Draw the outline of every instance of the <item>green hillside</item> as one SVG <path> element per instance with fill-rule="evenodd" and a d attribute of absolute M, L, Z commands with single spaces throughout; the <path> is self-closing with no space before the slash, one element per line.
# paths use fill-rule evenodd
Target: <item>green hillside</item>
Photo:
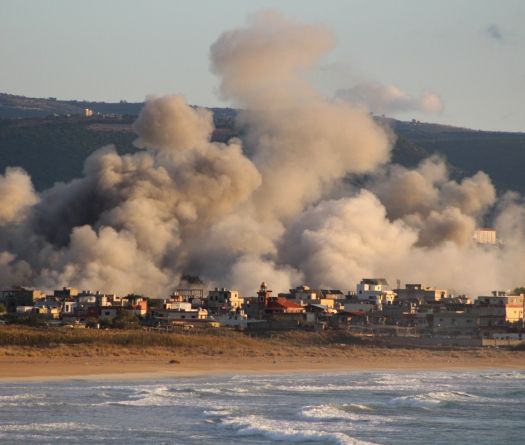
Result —
<path fill-rule="evenodd" d="M 4 94 L 0 94 L 0 173 L 8 166 L 21 166 L 31 174 L 36 188 L 42 190 L 57 181 L 67 181 L 81 174 L 84 159 L 97 148 L 113 143 L 120 153 L 136 151 L 132 144 L 135 137 L 130 126 L 144 104 L 123 102 L 117 103 L 69 101 L 29 98 Z M 429 123 L 407 122 L 391 119 L 377 118 L 381 123 L 391 127 L 397 135 L 397 141 L 393 151 L 393 161 L 411 168 L 431 154 L 437 153 L 446 157 L 455 178 L 473 174 L 482 169 L 490 175 L 499 191 L 514 190 L 525 194 L 525 181 L 521 169 L 525 162 L 525 133 L 486 132 Z M 227 108 L 213 108 L 216 129 L 213 140 L 226 141 L 237 134 L 234 126 L 236 110 Z M 89 119 L 79 116 L 84 108 L 94 109 L 95 116 Z"/>

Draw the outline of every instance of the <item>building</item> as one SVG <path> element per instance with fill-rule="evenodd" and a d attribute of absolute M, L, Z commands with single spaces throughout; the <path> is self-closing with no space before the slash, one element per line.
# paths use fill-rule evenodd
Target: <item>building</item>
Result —
<path fill-rule="evenodd" d="M 294 301 L 295 303 L 303 305 L 313 302 L 317 301 L 318 297 L 318 292 L 312 289 L 306 285 L 302 285 L 290 290 L 290 293 L 285 295 L 283 294 L 279 294 L 279 297 L 285 297 Z"/>
<path fill-rule="evenodd" d="M 478 327 L 478 316 L 474 313 L 462 311 L 443 311 L 432 314 L 434 315 L 430 319 L 432 332 L 436 334 L 447 335 L 472 335 L 476 334 Z"/>
<path fill-rule="evenodd" d="M 193 308 L 191 303 L 183 301 L 175 301 L 169 300 L 164 303 L 164 309 L 167 310 L 187 311 L 191 311 Z"/>
<path fill-rule="evenodd" d="M 189 310 L 168 310 L 160 311 L 156 312 L 154 318 L 158 320 L 161 320 L 170 322 L 175 321 L 198 320 L 206 320 L 208 316 L 208 312 L 204 309 L 193 309 Z"/>
<path fill-rule="evenodd" d="M 255 320 L 249 320 L 247 314 L 245 314 L 243 310 L 238 312 L 232 312 L 225 314 L 220 315 L 216 320 L 220 323 L 221 326 L 225 326 L 234 327 L 240 329 L 246 329 L 249 323 L 256 323 L 261 321 Z"/>
<path fill-rule="evenodd" d="M 491 228 L 480 228 L 474 231 L 473 239 L 476 243 L 481 244 L 492 245 L 496 245 L 497 243 L 496 230 Z"/>
<path fill-rule="evenodd" d="M 110 321 L 114 319 L 119 315 L 119 311 L 123 309 L 119 307 L 105 307 L 101 309 L 99 317 L 100 320 L 108 320 Z"/>
<path fill-rule="evenodd" d="M 389 325 L 404 326 L 415 326 L 415 316 L 417 309 L 417 303 L 413 302 L 405 302 L 401 303 L 387 305 L 382 306 L 382 314 L 385 319 L 385 324 Z"/>
<path fill-rule="evenodd" d="M 404 289 L 395 289 L 394 291 L 396 294 L 396 301 L 412 301 L 420 303 L 420 304 L 430 302 L 439 301 L 448 298 L 448 291 L 440 289 L 435 289 L 431 287 L 424 287 L 418 283 L 416 284 L 406 284 Z"/>
<path fill-rule="evenodd" d="M 75 313 L 77 309 L 78 303 L 75 301 L 64 301 L 62 310 L 63 314 L 66 314 L 71 315 Z"/>
<path fill-rule="evenodd" d="M 145 317 L 148 312 L 148 299 L 140 295 L 135 295 L 131 294 L 121 299 L 121 305 L 127 310 L 131 311 L 135 315 L 139 317 Z"/>
<path fill-rule="evenodd" d="M 66 287 L 62 287 L 64 288 L 58 290 L 54 290 L 53 295 L 55 298 L 63 300 L 66 299 L 70 299 L 77 296 L 79 293 L 77 289 L 76 288 Z M 82 291 L 85 292 L 87 291 Z"/>
<path fill-rule="evenodd" d="M 305 311 L 303 306 L 292 301 L 284 298 L 273 298 L 268 301 L 264 311 L 266 315 L 275 314 L 293 314 L 304 313 Z"/>
<path fill-rule="evenodd" d="M 344 293 L 341 290 L 337 289 L 320 289 L 318 293 L 318 299 L 321 300 L 344 300 L 346 297 Z"/>
<path fill-rule="evenodd" d="M 257 293 L 257 298 L 254 305 L 251 301 L 250 308 L 250 312 L 247 313 L 251 316 L 253 312 L 254 307 L 257 314 L 257 318 L 262 319 L 265 313 L 265 309 L 271 299 L 273 299 L 272 295 L 272 291 L 265 282 L 262 282 L 259 289 Z"/>
<path fill-rule="evenodd" d="M 475 302 L 474 308 L 479 319 L 479 324 L 480 328 L 504 327 L 511 325 L 523 325 L 524 305 L 525 295 L 508 295 L 503 291 L 493 291 L 491 296 L 479 296 Z"/>
<path fill-rule="evenodd" d="M 358 301 L 367 301 L 377 305 L 384 304 L 392 304 L 394 300 L 395 296 L 394 292 L 389 289 L 387 280 L 383 278 L 365 278 L 357 285 L 356 296 Z"/>
<path fill-rule="evenodd" d="M 243 306 L 244 301 L 239 295 L 238 291 L 234 290 L 228 290 L 224 288 L 216 288 L 213 290 L 209 291 L 207 301 L 207 307 L 210 312 L 224 312 L 235 311 L 239 309 Z"/>
<path fill-rule="evenodd" d="M 177 288 L 174 292 L 172 296 L 175 297 L 181 297 L 185 301 L 191 302 L 196 299 L 202 301 L 204 297 L 204 288 Z"/>
<path fill-rule="evenodd" d="M 40 315 L 46 316 L 47 318 L 58 319 L 60 318 L 62 310 L 62 304 L 56 300 L 50 299 L 40 299 L 33 304 L 34 312 Z"/>
<path fill-rule="evenodd" d="M 24 288 L 25 287 L 13 287 L 15 288 L 0 291 L 0 302 L 5 308 L 7 313 L 15 313 L 17 310 L 17 306 L 33 306 L 34 302 L 38 300 L 46 297 L 46 293 L 40 290 Z"/>
<path fill-rule="evenodd" d="M 359 312 L 366 313 L 370 312 L 375 309 L 376 306 L 374 302 L 366 300 L 358 300 L 354 297 L 344 301 L 343 306 L 343 311 L 349 313 Z"/>

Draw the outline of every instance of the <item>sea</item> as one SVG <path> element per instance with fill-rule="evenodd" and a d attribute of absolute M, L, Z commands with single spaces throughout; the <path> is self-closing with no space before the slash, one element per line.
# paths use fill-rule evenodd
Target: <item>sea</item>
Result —
<path fill-rule="evenodd" d="M 477 444 L 525 444 L 525 371 L 484 370 L 463 372 L 364 372 L 312 374 L 226 375 L 207 377 L 176 377 L 167 379 L 117 380 L 69 380 L 0 383 L 0 444 L 255 444 Z"/>

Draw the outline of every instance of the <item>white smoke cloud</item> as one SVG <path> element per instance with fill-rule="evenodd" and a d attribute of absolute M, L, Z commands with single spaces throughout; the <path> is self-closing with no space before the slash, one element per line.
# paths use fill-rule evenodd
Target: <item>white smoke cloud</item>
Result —
<path fill-rule="evenodd" d="M 378 82 L 364 82 L 347 89 L 341 89 L 336 92 L 336 97 L 355 105 L 363 107 L 376 114 L 395 114 L 401 112 L 410 112 L 415 111 L 429 113 L 438 113 L 442 112 L 444 107 L 441 98 L 436 94 L 429 91 L 422 93 L 420 97 L 414 97 L 401 90 L 399 87 L 392 85 L 385 85 Z"/>
<path fill-rule="evenodd" d="M 325 27 L 294 22 L 272 12 L 252 16 L 246 26 L 222 34 L 211 47 L 211 69 L 220 76 L 221 93 L 243 109 L 239 119 L 244 141 L 233 139 L 226 144 L 210 142 L 214 122 L 210 111 L 189 107 L 182 96 L 150 97 L 133 127 L 137 134 L 138 154 L 118 155 L 113 147 L 103 147 L 86 159 L 83 176 L 65 184 L 58 184 L 36 196 L 28 176 L 17 168 L 0 177 L 0 285 L 29 284 L 50 289 L 68 285 L 120 293 L 137 292 L 155 296 L 169 295 L 184 273 L 198 275 L 210 285 L 233 287 L 250 296 L 264 280 L 278 293 L 305 282 L 314 286 L 352 288 L 361 277 L 379 275 L 475 293 L 524 284 L 525 272 L 520 265 L 525 252 L 525 208 L 520 197 L 508 194 L 498 201 L 490 178 L 482 172 L 458 182 L 450 178 L 444 160 L 432 156 L 413 169 L 388 164 L 392 142 L 387 130 L 377 125 L 365 110 L 341 100 L 330 101 L 316 92 L 303 77 L 333 45 L 334 38 Z M 393 89 L 385 97 L 380 87 L 370 93 L 369 101 L 398 109 L 410 107 L 439 108 L 431 96 L 415 100 Z M 492 212 L 505 245 L 490 250 L 472 243 L 472 231 Z M 366 186 L 349 185 L 355 174 L 367 173 Z"/>
<path fill-rule="evenodd" d="M 240 115 L 240 121 L 247 129 L 246 142 L 254 154 L 253 159 L 262 175 L 263 181 L 254 198 L 259 218 L 290 218 L 321 197 L 324 189 L 349 173 L 361 173 L 371 171 L 389 160 L 390 142 L 385 131 L 374 123 L 370 116 L 341 102 L 331 102 L 320 96 L 301 76 L 305 70 L 314 66 L 322 54 L 332 47 L 334 39 L 326 28 L 292 22 L 275 13 L 265 13 L 251 17 L 248 26 L 222 34 L 211 47 L 212 70 L 221 76 L 221 92 L 249 111 Z"/>
<path fill-rule="evenodd" d="M 301 76 L 317 64 L 319 58 L 333 46 L 335 40 L 329 30 L 322 26 L 294 22 L 274 11 L 267 11 L 249 16 L 247 26 L 225 32 L 212 44 L 210 54 L 212 71 L 221 77 L 221 92 L 225 98 L 233 98 L 243 107 L 248 106 L 252 109 L 259 105 L 265 108 L 279 108 L 286 105 L 283 101 L 289 100 L 293 103 L 315 93 L 310 86 Z"/>
<path fill-rule="evenodd" d="M 182 96 L 169 96 L 157 98 L 152 97 L 148 99 L 137 120 L 133 125 L 133 129 L 140 136 L 135 143 L 138 147 L 174 151 L 194 148 L 207 143 L 213 130 L 213 117 L 211 112 L 202 108 L 192 109 L 187 106 L 186 101 Z"/>
<path fill-rule="evenodd" d="M 395 164 L 374 177 L 369 186 L 377 195 L 387 210 L 390 220 L 401 219 L 410 226 L 419 230 L 419 246 L 435 245 L 448 240 L 462 245 L 470 242 L 476 225 L 481 222 L 487 211 L 496 201 L 496 192 L 489 177 L 481 171 L 469 178 L 465 178 L 459 183 L 449 178 L 447 168 L 443 159 L 434 156 L 425 160 L 416 168 L 411 170 Z"/>
<path fill-rule="evenodd" d="M 376 197 L 368 191 L 362 191 L 356 197 L 325 201 L 303 213 L 290 227 L 281 247 L 283 260 L 295 266 L 304 272 L 306 279 L 310 282 L 328 287 L 333 286 L 345 289 L 365 276 L 383 275 L 385 271 L 380 269 L 378 259 L 383 257 L 394 258 L 405 254 L 417 240 L 417 233 L 400 221 L 390 222 L 386 217 L 385 209 Z"/>
<path fill-rule="evenodd" d="M 38 202 L 38 198 L 35 192 L 29 175 L 23 169 L 10 167 L 6 169 L 5 174 L 0 176 L 0 224 L 4 224 L 18 221 L 23 218 L 24 214 L 30 207 Z"/>

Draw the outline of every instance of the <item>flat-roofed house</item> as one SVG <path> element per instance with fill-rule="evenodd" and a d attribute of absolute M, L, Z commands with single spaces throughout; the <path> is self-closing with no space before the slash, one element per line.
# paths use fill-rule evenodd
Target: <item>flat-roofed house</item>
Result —
<path fill-rule="evenodd" d="M 22 287 L 13 287 L 15 288 L 2 290 L 0 292 L 0 302 L 6 309 L 7 313 L 15 313 L 17 306 L 33 306 L 34 302 L 38 300 L 46 297 L 46 293 L 44 291 Z"/>
<path fill-rule="evenodd" d="M 224 312 L 235 311 L 241 308 L 244 302 L 243 298 L 239 296 L 239 292 L 235 290 L 231 290 L 223 288 L 216 288 L 213 290 L 209 291 L 207 301 L 207 307 L 210 312 Z"/>
<path fill-rule="evenodd" d="M 439 301 L 443 299 L 448 298 L 448 290 L 436 289 L 432 287 L 423 287 L 420 283 L 410 284 L 407 283 L 404 289 L 395 289 L 394 291 L 396 294 L 396 301 L 416 301 L 420 303 L 423 303 L 435 301 Z"/>
<path fill-rule="evenodd" d="M 376 305 L 383 304 L 392 304 L 394 300 L 395 296 L 394 292 L 389 289 L 387 280 L 383 278 L 364 278 L 357 284 L 356 293 L 357 300 L 362 301 L 369 301 Z"/>
<path fill-rule="evenodd" d="M 475 302 L 474 309 L 479 319 L 479 325 L 484 328 L 489 327 L 503 327 L 515 324 L 523 324 L 524 314 L 524 295 L 508 295 L 503 291 L 493 291 L 492 296 L 479 296 Z"/>

